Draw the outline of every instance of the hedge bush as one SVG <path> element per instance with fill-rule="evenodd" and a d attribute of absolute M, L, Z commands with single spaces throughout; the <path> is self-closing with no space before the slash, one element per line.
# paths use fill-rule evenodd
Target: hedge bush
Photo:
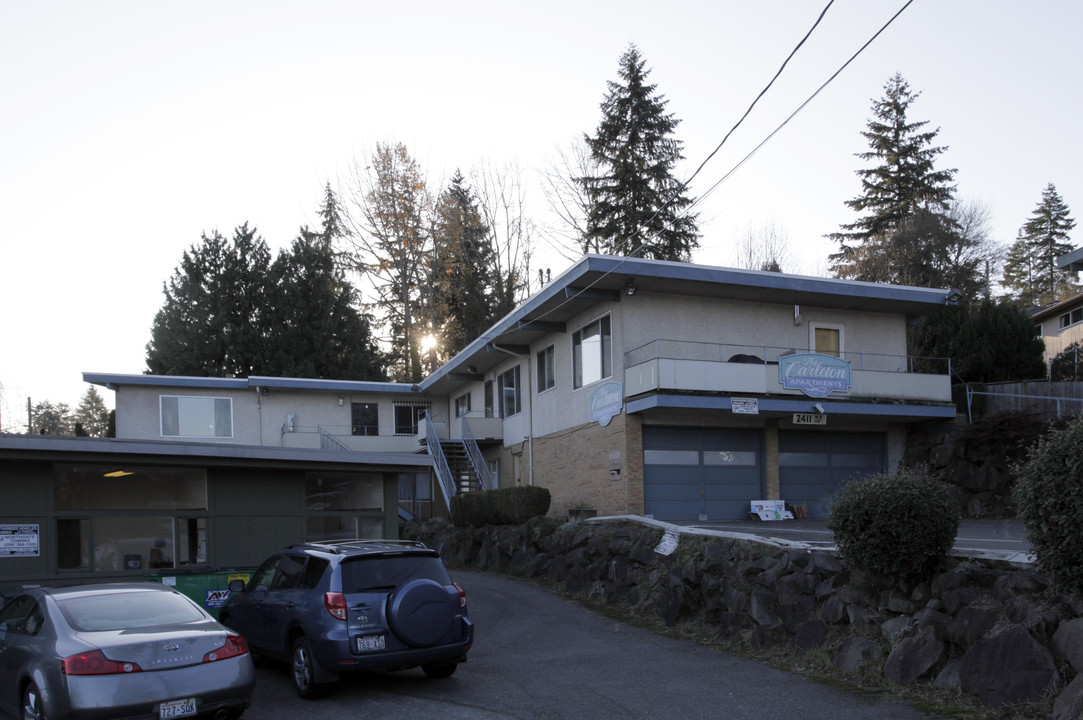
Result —
<path fill-rule="evenodd" d="M 456 526 L 483 527 L 487 525 L 523 524 L 532 517 L 547 515 L 551 502 L 551 496 L 548 489 L 535 486 L 517 486 L 479 492 L 461 493 L 451 499 L 451 521 Z"/>
<path fill-rule="evenodd" d="M 1016 477 L 1013 498 L 1039 567 L 1057 588 L 1076 595 L 1083 595 L 1083 479 L 1083 418 L 1078 417 L 1064 427 L 1051 430 L 1030 449 L 1027 458 L 1014 466 Z"/>
<path fill-rule="evenodd" d="M 828 523 L 843 560 L 850 569 L 866 572 L 876 584 L 910 583 L 928 578 L 953 547 L 959 523 L 956 501 L 949 486 L 920 469 L 901 469 L 894 475 L 878 474 L 848 483 L 833 500 Z"/>

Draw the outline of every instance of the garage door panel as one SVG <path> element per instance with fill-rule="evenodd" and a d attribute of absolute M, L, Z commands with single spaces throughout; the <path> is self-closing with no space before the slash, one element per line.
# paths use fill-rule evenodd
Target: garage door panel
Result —
<path fill-rule="evenodd" d="M 729 520 L 746 519 L 750 501 L 762 497 L 762 468 L 760 442 L 761 433 L 757 430 L 728 430 L 713 428 L 649 428 L 644 428 L 644 490 L 645 512 L 661 520 L 694 521 L 705 515 L 711 520 Z"/>
<path fill-rule="evenodd" d="M 779 435 L 779 461 L 780 495 L 788 504 L 806 504 L 809 518 L 826 518 L 830 511 L 830 497 L 848 481 L 882 471 L 885 467 L 886 439 L 884 433 L 854 433 L 781 431 Z"/>

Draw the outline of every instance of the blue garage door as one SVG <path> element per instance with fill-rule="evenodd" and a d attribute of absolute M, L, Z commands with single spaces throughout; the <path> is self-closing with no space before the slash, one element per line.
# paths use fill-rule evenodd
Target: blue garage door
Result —
<path fill-rule="evenodd" d="M 700 521 L 703 516 L 714 521 L 747 519 L 751 500 L 762 498 L 762 436 L 760 430 L 644 427 L 643 432 L 644 454 L 644 491 L 645 513 L 665 521 Z"/>
<path fill-rule="evenodd" d="M 806 504 L 809 518 L 828 518 L 830 495 L 851 479 L 885 471 L 886 435 L 882 433 L 856 433 L 779 431 L 780 497 L 791 505 Z"/>

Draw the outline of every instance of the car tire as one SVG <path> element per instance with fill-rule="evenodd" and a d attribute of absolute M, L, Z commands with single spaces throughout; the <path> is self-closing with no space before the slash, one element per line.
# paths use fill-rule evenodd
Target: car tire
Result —
<path fill-rule="evenodd" d="M 315 659 L 310 644 L 303 636 L 295 639 L 291 650 L 290 665 L 291 675 L 296 693 L 302 699 L 314 699 L 325 695 L 329 689 L 327 685 L 318 683 L 316 679 Z"/>
<path fill-rule="evenodd" d="M 447 678 L 454 674 L 457 668 L 459 663 L 455 662 L 445 662 L 443 663 L 435 663 L 422 665 L 422 669 L 427 677 L 435 679 Z"/>
<path fill-rule="evenodd" d="M 409 646 L 417 648 L 430 647 L 441 641 L 454 626 L 458 603 L 457 597 L 453 600 L 445 587 L 430 579 L 416 579 L 399 586 L 389 598 L 389 619 L 391 628 L 397 637 Z"/>
<path fill-rule="evenodd" d="M 48 720 L 42 704 L 41 694 L 35 683 L 31 682 L 25 688 L 22 695 L 22 720 Z"/>

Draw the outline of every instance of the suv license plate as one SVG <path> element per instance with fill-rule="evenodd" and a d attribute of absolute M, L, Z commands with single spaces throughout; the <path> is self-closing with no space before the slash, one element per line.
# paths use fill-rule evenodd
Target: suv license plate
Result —
<path fill-rule="evenodd" d="M 195 715 L 197 710 L 195 698 L 190 698 L 161 703 L 159 714 L 159 718 L 175 718 Z"/>
<path fill-rule="evenodd" d="M 359 653 L 386 649 L 385 636 L 381 635 L 372 635 L 368 636 L 360 636 L 356 638 L 356 651 Z"/>

